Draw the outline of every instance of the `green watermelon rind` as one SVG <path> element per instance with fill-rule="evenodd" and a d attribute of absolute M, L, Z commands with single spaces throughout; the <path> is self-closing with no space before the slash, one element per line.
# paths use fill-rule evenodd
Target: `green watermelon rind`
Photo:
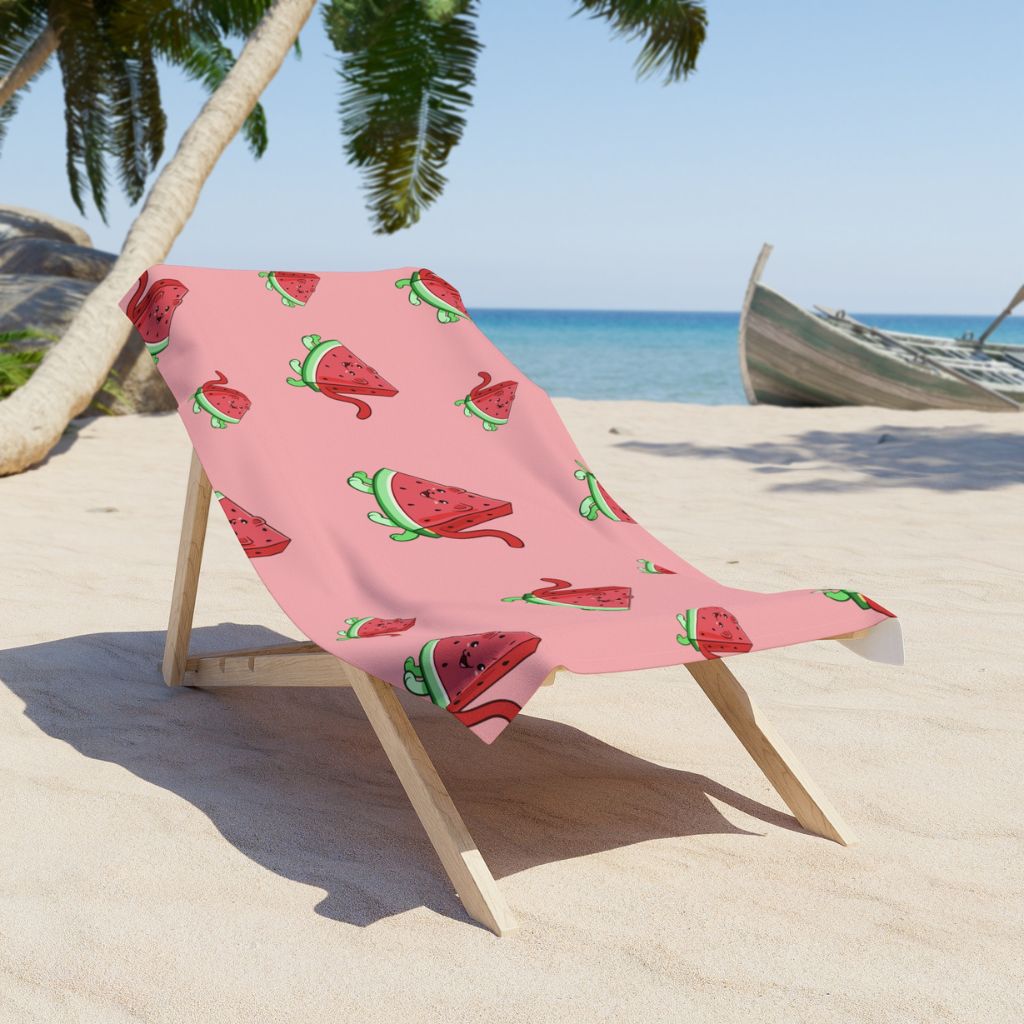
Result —
<path fill-rule="evenodd" d="M 466 313 L 451 305 L 433 293 L 421 279 L 419 270 L 413 272 L 408 281 L 411 292 L 430 305 L 460 319 L 469 317 Z M 401 282 L 396 282 L 397 286 L 402 287 Z"/>
<path fill-rule="evenodd" d="M 413 521 L 400 507 L 391 490 L 392 481 L 397 474 L 396 471 L 382 468 L 375 473 L 372 482 L 373 493 L 381 509 L 396 527 L 428 537 L 437 537 L 440 535 Z"/>
<path fill-rule="evenodd" d="M 291 307 L 304 307 L 306 303 L 303 301 L 295 298 L 286 292 L 276 279 L 276 272 L 259 272 L 259 276 L 266 279 L 266 289 L 276 291 L 281 298 L 284 305 Z"/>
<path fill-rule="evenodd" d="M 683 646 L 689 645 L 694 647 L 699 653 L 703 654 L 697 639 L 697 617 L 698 609 L 693 608 L 686 610 L 685 617 L 685 621 L 680 623 L 685 630 L 685 636 L 677 635 L 677 641 Z M 683 616 L 677 616 L 677 620 L 683 619 Z"/>
<path fill-rule="evenodd" d="M 301 374 L 302 382 L 313 390 L 319 392 L 320 388 L 317 382 L 317 371 L 320 364 L 329 351 L 342 346 L 341 341 L 334 339 L 319 342 L 308 354 L 301 368 Z"/>
<path fill-rule="evenodd" d="M 449 696 L 441 680 L 434 662 L 434 652 L 440 640 L 436 639 L 427 642 L 420 651 L 420 668 L 432 702 L 442 708 L 446 708 L 450 702 Z"/>
<path fill-rule="evenodd" d="M 348 629 L 343 631 L 339 629 L 337 638 L 338 642 L 350 639 L 359 639 L 358 631 L 361 627 L 372 619 L 372 617 L 365 617 L 357 620 L 350 624 Z"/>
<path fill-rule="evenodd" d="M 554 601 L 538 597 L 531 592 L 520 597 L 504 598 L 501 600 L 506 601 L 524 600 L 522 601 L 532 604 L 571 608 L 579 610 L 606 611 L 629 611 L 629 606 L 592 606 L 572 604 L 568 602 Z"/>
<path fill-rule="evenodd" d="M 169 336 L 155 343 L 144 342 L 147 350 L 151 356 L 155 357 L 162 352 L 168 347 L 170 339 Z"/>
<path fill-rule="evenodd" d="M 589 492 L 600 512 L 613 521 L 618 522 L 623 522 L 608 504 L 600 490 L 596 476 L 588 471 L 587 483 Z"/>
<path fill-rule="evenodd" d="M 493 425 L 496 427 L 508 424 L 508 418 L 496 418 L 482 411 L 475 403 L 469 395 L 466 395 L 464 399 L 457 400 L 454 404 L 457 406 L 463 406 L 472 414 L 485 422 Z"/>
<path fill-rule="evenodd" d="M 199 405 L 203 411 L 215 418 L 227 423 L 234 424 L 238 424 L 240 420 L 220 411 L 212 405 L 203 393 L 202 387 L 199 387 L 194 394 L 193 398 L 195 403 Z"/>

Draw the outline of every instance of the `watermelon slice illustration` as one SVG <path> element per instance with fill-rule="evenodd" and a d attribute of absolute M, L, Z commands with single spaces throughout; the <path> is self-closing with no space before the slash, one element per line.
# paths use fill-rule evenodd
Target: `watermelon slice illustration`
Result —
<path fill-rule="evenodd" d="M 505 699 L 489 701 L 470 707 L 478 698 L 536 651 L 541 641 L 536 635 L 526 632 L 491 632 L 454 636 L 430 641 L 421 648 L 418 662 L 410 656 L 404 664 L 404 681 L 407 689 L 416 695 L 429 697 L 434 704 L 448 710 L 469 727 L 496 717 L 509 721 L 522 709 L 518 703 Z"/>
<path fill-rule="evenodd" d="M 126 307 L 126 312 L 141 336 L 155 362 L 159 362 L 158 355 L 168 347 L 172 316 L 189 290 L 183 283 L 175 279 L 158 279 L 147 291 L 148 271 L 144 271 L 139 280 L 136 291 Z"/>
<path fill-rule="evenodd" d="M 357 409 L 357 419 L 368 419 L 372 411 L 369 405 L 358 396 L 392 397 L 398 394 L 397 389 L 338 340 L 322 341 L 319 334 L 304 335 L 302 341 L 308 352 L 303 363 L 293 358 L 289 364 L 299 378 L 286 377 L 287 383 L 295 387 L 307 387 L 334 400 L 354 404 Z"/>
<path fill-rule="evenodd" d="M 313 294 L 320 280 L 317 275 L 309 273 L 277 271 L 259 272 L 259 277 L 266 279 L 265 289 L 278 294 L 283 305 L 289 308 L 304 307 Z"/>
<path fill-rule="evenodd" d="M 725 654 L 747 653 L 752 649 L 752 642 L 734 615 L 722 607 L 712 606 L 688 610 L 684 615 L 680 614 L 676 617 L 685 634 L 675 637 L 680 644 L 692 646 L 707 659 L 716 659 Z"/>
<path fill-rule="evenodd" d="M 595 521 L 600 514 L 616 522 L 636 523 L 611 497 L 598 481 L 592 472 L 582 463 L 577 460 L 576 464 L 580 467 L 574 474 L 577 479 L 586 481 L 589 493 L 583 500 L 579 507 L 579 514 L 590 521 Z"/>
<path fill-rule="evenodd" d="M 289 537 L 269 526 L 263 518 L 254 516 L 218 491 L 214 491 L 214 496 L 220 503 L 237 538 L 249 558 L 265 557 L 279 554 L 285 550 L 291 542 Z"/>
<path fill-rule="evenodd" d="M 211 425 L 215 428 L 222 429 L 231 424 L 237 424 L 252 405 L 250 399 L 240 391 L 225 386 L 229 380 L 220 370 L 215 370 L 218 379 L 208 381 L 201 385 L 193 395 L 193 413 L 205 412 L 211 416 Z"/>
<path fill-rule="evenodd" d="M 517 381 L 506 381 L 491 385 L 491 375 L 485 371 L 479 371 L 480 382 L 462 399 L 457 400 L 454 404 L 463 407 L 466 417 L 477 417 L 485 430 L 493 432 L 500 426 L 507 424 L 512 404 L 515 398 Z"/>
<path fill-rule="evenodd" d="M 391 540 L 410 541 L 419 537 L 459 539 L 498 538 L 514 549 L 524 547 L 522 539 L 503 531 L 473 528 L 494 519 L 512 514 L 513 510 L 510 502 L 473 493 L 462 488 L 437 483 L 382 467 L 371 477 L 363 471 L 356 471 L 348 479 L 348 484 L 355 489 L 374 496 L 380 509 L 367 514 L 372 522 L 397 529 L 398 533 L 391 534 Z"/>
<path fill-rule="evenodd" d="M 528 594 L 503 598 L 505 602 L 523 601 L 532 604 L 574 607 L 583 610 L 629 610 L 631 604 L 632 592 L 630 587 L 620 586 L 608 586 L 589 588 L 572 588 L 568 581 L 552 578 L 541 578 L 551 586 L 536 589 Z"/>
<path fill-rule="evenodd" d="M 857 606 L 865 610 L 875 610 L 889 617 L 896 618 L 895 614 L 868 597 L 858 592 L 847 589 L 829 589 L 820 591 L 827 597 L 835 601 L 843 602 L 852 600 Z"/>
<path fill-rule="evenodd" d="M 641 558 L 637 560 L 638 569 L 641 573 L 652 574 L 676 574 L 675 571 L 665 568 L 645 559 Z"/>
<path fill-rule="evenodd" d="M 338 631 L 337 640 L 342 641 L 351 639 L 366 638 L 381 636 L 396 636 L 414 626 L 416 622 L 416 618 L 406 619 L 401 618 L 387 619 L 372 617 L 350 618 L 345 619 L 347 629 Z"/>
<path fill-rule="evenodd" d="M 397 288 L 410 287 L 409 302 L 415 306 L 424 302 L 435 309 L 437 318 L 440 323 L 453 323 L 463 318 L 469 317 L 458 290 L 437 275 L 426 269 L 420 269 L 412 273 L 411 278 L 404 278 L 394 282 Z"/>

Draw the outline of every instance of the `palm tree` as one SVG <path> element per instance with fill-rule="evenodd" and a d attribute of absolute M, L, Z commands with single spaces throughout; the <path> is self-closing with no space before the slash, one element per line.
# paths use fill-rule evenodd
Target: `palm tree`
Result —
<path fill-rule="evenodd" d="M 55 4 L 42 0 L 8 0 L 0 3 L 0 143 L 23 93 L 56 53 L 62 76 L 64 92 L 68 180 L 73 200 L 84 215 L 83 173 L 94 203 L 104 222 L 108 153 L 116 162 L 120 184 L 129 201 L 135 204 L 144 193 L 146 180 L 163 155 L 166 121 L 160 96 L 156 62 L 159 58 L 177 67 L 212 91 L 220 85 L 235 59 L 224 39 L 233 35 L 248 36 L 268 7 L 271 0 L 213 0 L 182 6 L 159 0 L 135 0 L 129 3 L 107 3 L 85 0 Z M 242 131 L 254 155 L 261 156 L 266 148 L 265 114 L 258 103 L 246 120 Z"/>
<path fill-rule="evenodd" d="M 341 57 L 342 96 L 341 116 L 349 160 L 364 170 L 375 230 L 389 233 L 413 223 L 444 188 L 443 166 L 463 132 L 480 45 L 474 30 L 477 0 L 327 0 L 322 8 L 328 35 Z M 225 148 L 242 127 L 294 44 L 317 0 L 271 0 L 232 67 L 227 71 L 154 183 L 109 274 L 86 299 L 58 345 L 54 346 L 28 382 L 0 403 L 0 474 L 17 472 L 43 459 L 72 418 L 83 410 L 105 378 L 129 334 L 129 326 L 115 304 L 146 267 L 163 260 L 194 209 L 202 187 Z M 617 34 L 644 40 L 636 65 L 640 77 L 661 71 L 669 83 L 692 73 L 705 34 L 706 16 L 701 0 L 577 0 L 576 13 L 606 20 Z"/>

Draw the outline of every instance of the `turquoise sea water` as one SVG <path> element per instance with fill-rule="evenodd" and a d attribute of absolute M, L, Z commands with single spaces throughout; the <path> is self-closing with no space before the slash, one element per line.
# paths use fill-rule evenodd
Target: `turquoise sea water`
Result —
<path fill-rule="evenodd" d="M 640 399 L 708 404 L 746 404 L 739 375 L 737 351 L 738 312 L 634 312 L 478 309 L 471 312 L 476 322 L 515 364 L 552 395 L 591 399 Z M 915 333 L 957 337 L 965 331 L 981 332 L 992 317 L 964 316 L 853 313 L 856 318 L 876 326 Z M 1024 317 L 1010 317 L 999 329 L 992 340 L 1024 345 Z"/>

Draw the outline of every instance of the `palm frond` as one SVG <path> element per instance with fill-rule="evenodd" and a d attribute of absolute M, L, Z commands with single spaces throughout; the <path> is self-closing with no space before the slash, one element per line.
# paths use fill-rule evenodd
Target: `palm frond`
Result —
<path fill-rule="evenodd" d="M 138 56 L 126 56 L 111 61 L 108 74 L 110 99 L 110 150 L 117 162 L 120 184 L 130 202 L 135 203 L 144 193 L 147 178 L 162 157 L 167 118 L 162 108 L 155 64 L 151 53 L 144 52 Z"/>
<path fill-rule="evenodd" d="M 73 202 L 84 215 L 83 185 L 87 182 L 95 205 L 105 223 L 106 175 L 105 156 L 110 135 L 106 72 L 108 60 L 103 33 L 97 30 L 99 19 L 93 3 L 83 0 L 78 3 L 60 5 L 54 9 L 53 24 L 59 38 L 57 52 L 63 80 L 66 136 L 66 169 Z"/>
<path fill-rule="evenodd" d="M 331 0 L 323 10 L 328 36 L 341 55 L 340 75 L 344 86 L 340 109 L 348 161 L 364 170 L 370 210 L 377 233 L 391 233 L 415 223 L 424 209 L 438 199 L 447 181 L 442 171 L 454 146 L 461 140 L 475 80 L 475 63 L 481 47 L 475 32 L 476 0 L 360 0 Z"/>
<path fill-rule="evenodd" d="M 644 43 L 635 63 L 638 76 L 642 78 L 662 71 L 666 84 L 685 78 L 696 69 L 697 58 L 706 35 L 707 13 L 702 0 L 578 0 L 578 7 L 574 13 L 607 20 L 615 33 L 629 39 L 643 39 Z"/>
<path fill-rule="evenodd" d="M 37 40 L 47 30 L 48 20 L 46 6 L 32 0 L 11 0 L 0 5 L 0 82 L 15 70 Z M 30 88 L 26 83 L 17 94 L 12 95 L 0 109 L 0 150 L 6 134 L 7 125 L 17 112 L 20 96 Z M 47 61 L 39 71 L 45 70 Z"/>

